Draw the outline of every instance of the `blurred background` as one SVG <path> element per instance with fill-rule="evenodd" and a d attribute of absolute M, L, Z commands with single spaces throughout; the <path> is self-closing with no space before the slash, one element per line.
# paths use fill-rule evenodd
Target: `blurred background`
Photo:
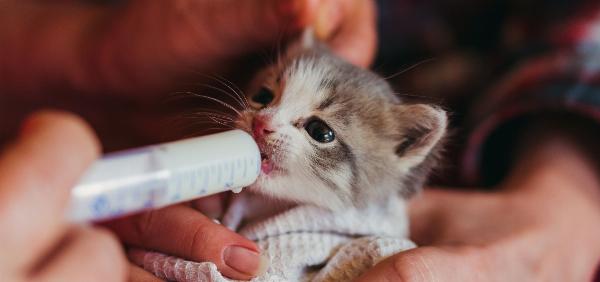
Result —
<path fill-rule="evenodd" d="M 553 52 L 562 45 L 568 44 L 574 23 L 597 10 L 587 9 L 597 1 L 567 0 L 377 0 L 378 13 L 379 49 L 372 68 L 390 81 L 399 95 L 407 100 L 415 100 L 441 105 L 451 113 L 452 130 L 447 152 L 448 166 L 436 176 L 441 183 L 458 184 L 457 173 L 468 137 L 473 129 L 478 126 L 474 113 L 488 93 L 517 68 L 530 60 Z M 191 97 L 188 92 L 219 96 L 225 98 L 214 89 L 224 87 L 214 77 L 207 80 L 207 74 L 196 73 L 191 68 L 189 80 L 161 93 L 153 93 L 152 89 L 139 90 L 137 95 L 162 97 L 155 99 L 114 99 L 118 93 L 102 93 L 102 95 L 88 95 L 84 92 L 105 91 L 101 89 L 82 90 L 73 85 L 56 83 L 48 85 L 44 95 L 33 99 L 28 96 L 26 83 L 0 93 L 0 145 L 6 142 L 17 130 L 19 121 L 35 109 L 49 107 L 65 109 L 83 115 L 93 126 L 103 141 L 105 152 L 216 131 L 205 124 L 195 122 L 186 115 L 202 107 L 210 107 L 220 110 L 226 110 L 218 104 Z M 273 47 L 261 53 L 250 56 L 233 71 L 220 73 L 222 77 L 242 88 L 254 72 L 277 47 Z M 491 172 L 486 183 L 491 185 L 503 176 L 499 173 L 509 161 L 501 146 L 509 147 L 512 141 L 509 134 L 498 134 L 494 146 L 499 155 L 483 154 L 494 161 L 484 161 Z M 128 1 L 97 1 L 79 1 L 88 5 L 119 8 Z M 53 38 L 47 38 L 48 48 L 52 48 Z M 27 73 L 27 61 L 22 66 Z M 0 76 L 7 75 L 0 68 Z M 127 56 L 127 51 L 123 49 L 123 56 Z M 512 124 L 507 131 L 514 130 Z M 90 32 L 103 32 L 99 29 Z"/>

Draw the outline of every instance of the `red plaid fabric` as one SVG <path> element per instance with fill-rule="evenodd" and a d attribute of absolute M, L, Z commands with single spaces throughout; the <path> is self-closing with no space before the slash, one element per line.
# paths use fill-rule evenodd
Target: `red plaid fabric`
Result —
<path fill-rule="evenodd" d="M 463 161 L 462 175 L 469 184 L 477 184 L 483 181 L 481 173 L 482 165 L 482 148 L 494 131 L 507 122 L 531 113 L 550 112 L 568 112 L 589 118 L 598 122 L 600 131 L 600 9 L 592 9 L 594 15 L 579 16 L 567 25 L 563 34 L 558 34 L 553 40 L 558 46 L 555 50 L 545 55 L 524 61 L 521 66 L 499 83 L 474 107 L 471 113 L 470 120 L 473 130 L 468 140 Z"/>
<path fill-rule="evenodd" d="M 502 178 L 491 179 L 487 172 L 499 169 L 491 168 L 503 155 L 491 157 L 488 153 L 499 142 L 509 143 L 516 139 L 516 131 L 501 131 L 508 124 L 531 114 L 555 112 L 576 114 L 600 122 L 600 2 L 587 0 L 533 0 L 529 1 L 511 0 L 483 1 L 464 0 L 450 1 L 410 1 L 379 0 L 380 29 L 380 55 L 374 67 L 386 75 L 401 73 L 391 80 L 398 92 L 434 98 L 424 101 L 440 103 L 451 112 L 454 128 L 460 129 L 452 136 L 450 154 L 459 151 L 465 154 L 452 156 L 448 163 L 455 164 L 435 183 L 455 185 L 491 186 Z M 403 69 L 416 64 L 415 68 L 405 73 Z M 510 144 L 504 144 L 501 150 L 510 150 Z"/>

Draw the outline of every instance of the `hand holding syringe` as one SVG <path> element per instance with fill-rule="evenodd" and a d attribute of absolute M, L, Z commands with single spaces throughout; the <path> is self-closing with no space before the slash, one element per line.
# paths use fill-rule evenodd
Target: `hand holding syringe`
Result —
<path fill-rule="evenodd" d="M 67 216 L 73 222 L 82 222 L 109 219 L 148 209 L 156 208 L 230 190 L 237 190 L 254 183 L 260 172 L 260 152 L 252 137 L 239 129 L 218 134 L 136 149 L 110 154 L 95 162 L 72 192 L 71 203 Z"/>

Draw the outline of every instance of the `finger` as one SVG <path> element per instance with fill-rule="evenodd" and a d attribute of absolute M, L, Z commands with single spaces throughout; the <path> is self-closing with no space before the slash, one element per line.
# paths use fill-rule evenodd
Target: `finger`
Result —
<path fill-rule="evenodd" d="M 476 261 L 477 252 L 466 248 L 444 249 L 432 247 L 424 247 L 403 252 L 393 256 L 381 262 L 354 281 L 357 282 L 380 281 L 401 281 L 405 282 L 412 281 L 418 282 L 431 281 L 491 281 L 483 276 L 483 261 Z"/>
<path fill-rule="evenodd" d="M 212 219 L 220 219 L 223 214 L 224 210 L 224 205 L 225 197 L 227 197 L 227 193 L 222 193 L 198 199 L 191 202 L 193 208 L 199 211 L 199 212 Z"/>
<path fill-rule="evenodd" d="M 51 246 L 63 232 L 65 227 L 65 210 L 71 189 L 85 169 L 98 154 L 98 143 L 89 127 L 81 119 L 66 113 L 46 111 L 34 115 L 25 122 L 21 133 L 15 143 L 7 148 L 0 160 L 0 224 L 5 227 L 0 234 L 4 253 L 21 254 L 5 262 L 10 265 L 22 265 L 33 260 Z M 41 231 L 45 236 L 39 236 Z"/>
<path fill-rule="evenodd" d="M 107 223 L 107 226 L 116 231 L 123 241 L 132 245 L 155 250 L 198 262 L 209 261 L 214 262 L 221 273 L 230 278 L 242 280 L 247 280 L 263 273 L 266 269 L 268 262 L 262 257 L 256 245 L 249 240 L 229 230 L 223 226 L 215 223 L 189 206 L 178 205 Z"/>
<path fill-rule="evenodd" d="M 320 11 L 316 25 L 317 35 L 321 38 L 325 39 L 336 54 L 359 66 L 368 67 L 374 59 L 377 41 L 376 22 L 376 13 L 375 4 L 370 0 L 323 0 L 326 4 L 323 8 L 326 12 Z M 336 23 L 340 17 L 340 13 L 342 18 L 340 23 Z M 336 24 L 340 26 L 334 28 Z"/>
<path fill-rule="evenodd" d="M 98 93 L 118 92 L 145 93 L 138 97 L 148 99 L 147 90 L 155 90 L 154 87 L 163 87 L 174 79 L 193 71 L 214 73 L 224 66 L 241 56 L 261 50 L 298 33 L 310 18 L 312 0 L 255 0 L 241 1 L 233 0 L 211 1 L 184 0 L 176 1 L 150 1 L 132 0 L 123 5 L 97 5 L 68 2 L 59 4 L 38 3 L 25 5 L 11 0 L 5 9 L 0 10 L 0 42 L 8 42 L 0 57 L 6 60 L 9 69 L 17 71 L 14 79 L 0 79 L 0 84 L 18 81 L 17 87 L 33 87 L 30 92 L 39 92 L 50 77 L 65 80 L 78 89 Z M 49 37 L 53 40 L 51 45 L 43 44 Z M 35 37 L 31 37 L 31 30 L 36 30 Z M 8 27 L 6 31 L 1 28 Z"/>
<path fill-rule="evenodd" d="M 477 193 L 443 189 L 425 189 L 422 193 L 414 197 L 409 203 L 409 215 L 411 224 L 410 229 L 411 238 L 419 245 L 429 245 L 436 242 L 439 238 L 445 235 L 444 231 L 448 223 L 448 218 L 461 218 L 465 217 L 463 210 L 467 209 L 471 210 L 472 202 L 472 198 Z M 480 201 L 484 206 L 487 201 Z M 474 210 L 475 215 L 481 211 Z M 482 205 L 477 204 L 477 209 Z"/>
<path fill-rule="evenodd" d="M 128 281 L 131 282 L 162 282 L 162 280 L 141 268 L 135 265 L 131 264 L 129 266 L 129 274 Z"/>
<path fill-rule="evenodd" d="M 127 5 L 109 6 L 75 3 L 71 1 L 58 4 L 16 1 L 8 1 L 0 12 L 0 42 L 7 43 L 0 57 L 13 72 L 15 77 L 0 77 L 0 85 L 26 88 L 29 93 L 39 92 L 51 78 L 63 79 L 81 90 L 112 91 L 137 89 L 141 87 L 148 89 L 180 74 L 181 68 L 196 66 L 195 70 L 217 62 L 223 64 L 223 57 L 250 52 L 263 43 L 281 37 L 283 26 L 293 27 L 302 20 L 303 10 L 302 1 L 282 0 L 226 1 L 205 1 L 185 0 L 181 1 L 129 1 Z M 43 44 L 48 38 L 52 38 L 52 44 Z M 30 36 L 33 29 L 36 37 Z M 87 55 L 84 59 L 80 58 L 81 54 Z"/>
<path fill-rule="evenodd" d="M 443 244 L 472 241 L 485 241 L 486 236 L 490 236 L 499 231 L 494 227 L 501 222 L 492 222 L 488 219 L 495 213 L 507 215 L 507 211 L 503 211 L 508 205 L 503 194 L 497 193 L 488 193 L 473 191 L 461 191 L 445 189 L 428 189 L 410 201 L 409 206 L 409 215 L 411 222 L 411 238 L 419 245 Z M 489 232 L 480 232 L 482 227 Z"/>
<path fill-rule="evenodd" d="M 428 245 L 432 243 L 439 232 L 443 222 L 444 213 L 442 212 L 446 203 L 447 197 L 446 191 L 433 189 L 425 189 L 423 192 L 417 195 L 410 200 L 408 208 L 410 221 L 410 231 L 411 239 L 415 241 L 418 245 Z"/>
<path fill-rule="evenodd" d="M 272 47 L 278 42 L 298 33 L 306 24 L 311 15 L 311 4 L 315 0 L 261 0 L 241 1 L 233 0 L 211 1 L 181 0 L 175 4 L 171 1 L 138 1 L 132 2 L 97 47 L 101 60 L 101 69 L 106 70 L 102 74 L 109 83 L 120 89 L 139 88 L 140 84 L 146 88 L 152 87 L 153 82 L 160 83 L 170 76 L 165 74 L 181 75 L 192 70 L 199 72 L 209 71 L 212 73 L 224 71 L 229 64 L 243 56 Z M 131 34 L 137 34 L 135 40 L 131 39 Z M 123 50 L 125 46 L 128 50 L 125 57 Z"/>
<path fill-rule="evenodd" d="M 87 228 L 77 228 L 68 235 L 65 244 L 52 256 L 50 261 L 42 265 L 41 269 L 35 272 L 30 281 L 59 281 L 64 282 L 75 281 L 124 281 L 126 277 L 126 261 L 124 253 L 116 238 L 109 232 L 104 230 Z"/>

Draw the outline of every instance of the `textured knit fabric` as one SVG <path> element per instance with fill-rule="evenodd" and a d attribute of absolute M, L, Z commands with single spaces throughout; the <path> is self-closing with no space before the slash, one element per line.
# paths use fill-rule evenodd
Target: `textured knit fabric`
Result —
<path fill-rule="evenodd" d="M 387 203 L 374 205 L 361 209 L 350 209 L 334 212 L 308 205 L 297 206 L 263 219 L 245 225 L 237 231 L 244 236 L 256 242 L 262 251 L 270 260 L 271 264 L 266 274 L 256 278 L 252 281 L 348 281 L 356 277 L 383 259 L 395 253 L 415 247 L 413 243 L 406 238 L 408 226 L 403 200 L 398 197 L 390 197 Z M 132 250 L 129 257 L 139 265 L 161 278 L 174 281 L 230 281 L 221 275 L 214 264 L 210 262 L 192 262 L 158 253 Z"/>

